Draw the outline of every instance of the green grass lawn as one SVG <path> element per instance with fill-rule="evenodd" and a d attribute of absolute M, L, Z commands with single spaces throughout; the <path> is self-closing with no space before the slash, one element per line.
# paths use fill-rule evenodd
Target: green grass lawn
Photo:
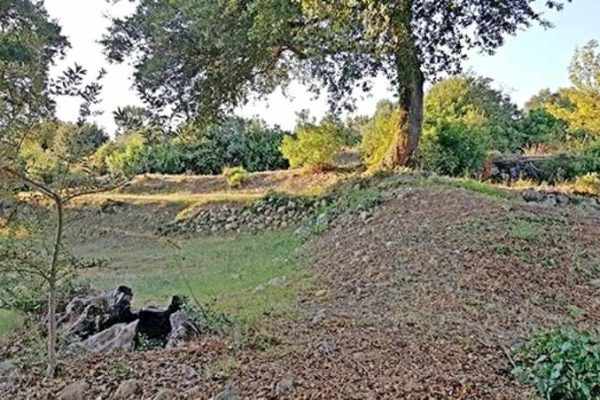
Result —
<path fill-rule="evenodd" d="M 144 240 L 126 247 L 109 245 L 105 242 L 85 246 L 85 256 L 106 258 L 110 260 L 108 266 L 84 271 L 83 278 L 88 281 L 96 288 L 107 289 L 122 285 L 131 286 L 134 292 L 134 302 L 136 306 L 152 304 L 166 305 L 172 295 L 193 296 L 217 310 L 233 316 L 244 323 L 253 323 L 263 316 L 281 314 L 292 315 L 298 290 L 310 283 L 310 279 L 295 254 L 300 242 L 291 232 L 284 231 L 240 236 L 196 238 L 178 242 L 176 246 L 159 239 L 152 241 Z M 275 285 L 268 283 L 278 277 Z"/>

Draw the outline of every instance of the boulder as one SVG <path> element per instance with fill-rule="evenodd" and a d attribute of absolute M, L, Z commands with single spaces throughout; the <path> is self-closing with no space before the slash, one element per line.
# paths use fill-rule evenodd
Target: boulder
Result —
<path fill-rule="evenodd" d="M 170 316 L 170 322 L 171 330 L 167 338 L 166 348 L 173 348 L 178 347 L 198 337 L 201 333 L 198 327 L 184 312 L 178 311 Z"/>
<path fill-rule="evenodd" d="M 92 336 L 81 342 L 77 342 L 70 345 L 69 348 L 72 352 L 79 352 L 84 351 L 96 353 L 106 353 L 118 350 L 127 352 L 135 350 L 136 339 L 138 328 L 139 320 L 127 324 L 125 323 L 117 324 Z"/>
<path fill-rule="evenodd" d="M 61 333 L 68 343 L 84 340 L 116 324 L 123 323 L 129 323 L 137 319 L 137 315 L 131 312 L 131 302 L 133 295 L 132 290 L 124 285 L 115 289 L 96 296 L 82 297 L 76 297 L 67 305 L 65 313 L 60 316 L 58 322 L 58 326 Z"/>

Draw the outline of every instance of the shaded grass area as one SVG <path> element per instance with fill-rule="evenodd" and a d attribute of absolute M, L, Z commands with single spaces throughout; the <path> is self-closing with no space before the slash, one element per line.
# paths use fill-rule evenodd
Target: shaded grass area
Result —
<path fill-rule="evenodd" d="M 136 306 L 151 304 L 165 305 L 173 295 L 193 296 L 203 303 L 208 304 L 215 310 L 228 314 L 245 324 L 252 324 L 264 316 L 293 314 L 297 292 L 311 283 L 309 277 L 295 251 L 300 243 L 293 233 L 284 231 L 240 236 L 194 238 L 176 243 L 162 240 L 149 241 L 143 240 L 125 247 L 111 246 L 101 241 L 95 246 L 86 245 L 84 250 L 89 256 L 108 258 L 109 267 L 90 269 L 83 274 L 83 278 L 99 289 L 107 289 L 122 285 L 129 285 L 134 291 L 134 299 Z"/>

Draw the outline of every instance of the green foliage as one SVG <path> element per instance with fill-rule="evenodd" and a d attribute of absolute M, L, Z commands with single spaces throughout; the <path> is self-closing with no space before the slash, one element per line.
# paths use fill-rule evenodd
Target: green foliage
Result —
<path fill-rule="evenodd" d="M 565 122 L 557 118 L 544 108 L 536 108 L 531 110 L 520 120 L 519 129 L 522 135 L 521 146 L 525 147 L 543 144 L 555 144 L 562 145 L 566 140 L 567 126 Z"/>
<path fill-rule="evenodd" d="M 114 21 L 102 42 L 110 59 L 117 62 L 131 61 L 135 69 L 135 85 L 142 98 L 155 109 L 206 120 L 214 119 L 246 103 L 253 94 L 265 95 L 297 78 L 316 83 L 309 86 L 315 92 L 326 89 L 333 107 L 352 104 L 353 93 L 357 86 L 368 92 L 372 87 L 372 78 L 382 75 L 391 79 L 400 91 L 419 74 L 414 71 L 423 71 L 428 79 L 459 70 L 466 55 L 474 49 L 490 52 L 503 44 L 505 35 L 514 33 L 535 23 L 546 24 L 541 13 L 529 1 L 511 0 L 491 2 L 482 8 L 477 0 L 463 1 L 447 0 L 414 2 L 391 0 L 344 0 L 332 2 L 308 0 L 297 1 L 285 0 L 141 0 L 131 15 Z M 547 7 L 556 8 L 562 6 L 563 0 L 552 0 L 544 3 Z M 476 31 L 477 41 L 472 37 Z"/>
<path fill-rule="evenodd" d="M 249 175 L 247 171 L 241 166 L 235 167 L 226 167 L 223 171 L 223 176 L 227 179 L 228 185 L 232 188 L 237 188 L 242 186 L 244 182 L 248 179 Z"/>
<path fill-rule="evenodd" d="M 119 135 L 115 141 L 107 144 L 99 149 L 94 156 L 94 165 L 100 170 L 123 173 L 130 175 L 145 173 L 179 174 L 189 171 L 199 174 L 220 174 L 225 166 L 238 165 L 252 172 L 287 168 L 287 163 L 280 153 L 279 148 L 285 133 L 279 127 L 270 128 L 262 121 L 255 119 L 249 120 L 233 117 L 218 124 L 202 127 L 191 125 L 182 127 L 177 138 L 152 141 L 144 133 L 136 131 Z"/>
<path fill-rule="evenodd" d="M 530 339 L 528 343 L 515 352 L 517 365 L 513 371 L 514 375 L 524 382 L 534 385 L 541 396 L 547 400 L 581 400 L 600 399 L 600 341 L 596 334 L 568 329 L 558 329 L 538 334 Z"/>
<path fill-rule="evenodd" d="M 388 101 L 383 101 L 378 104 L 374 117 L 363 127 L 362 133 L 361 152 L 364 164 L 371 169 L 375 169 L 381 167 L 396 143 L 399 127 L 403 118 L 404 111 L 400 110 L 396 105 Z"/>
<path fill-rule="evenodd" d="M 463 176 L 474 175 L 481 171 L 486 160 L 489 147 L 489 139 L 488 132 L 482 127 L 475 125 L 470 126 L 459 122 L 454 123 L 442 122 L 437 125 L 427 129 L 424 133 L 419 151 L 419 162 L 423 168 L 440 174 L 454 176 Z"/>
<path fill-rule="evenodd" d="M 183 304 L 182 308 L 190 319 L 199 327 L 202 332 L 209 332 L 215 334 L 221 334 L 225 333 L 233 326 L 234 322 L 231 317 L 224 313 L 214 309 L 214 305 L 208 304 L 205 305 L 185 297 L 183 300 Z"/>
<path fill-rule="evenodd" d="M 69 43 L 61 33 L 61 29 L 49 16 L 42 2 L 26 0 L 0 2 L 0 72 L 0 134 L 0 160 L 5 161 L 16 156 L 18 145 L 25 135 L 27 128 L 39 121 L 53 116 L 55 105 L 50 96 L 49 86 L 50 82 L 49 70 L 55 58 L 63 54 Z"/>
<path fill-rule="evenodd" d="M 57 121 L 48 121 L 38 124 L 30 129 L 20 148 L 20 160 L 33 178 L 37 178 L 47 184 L 51 184 L 57 177 L 76 173 L 77 167 L 95 152 L 108 138 L 102 129 L 92 124 L 85 124 L 79 125 Z"/>
<path fill-rule="evenodd" d="M 600 173 L 589 173 L 584 175 L 577 177 L 573 184 L 574 190 L 579 193 L 583 193 L 595 195 L 600 195 Z"/>
<path fill-rule="evenodd" d="M 292 168 L 306 167 L 317 169 L 322 169 L 332 166 L 336 156 L 341 150 L 344 144 L 344 130 L 336 120 L 326 118 L 318 124 L 307 122 L 302 122 L 297 129 L 294 136 L 286 136 L 283 140 L 281 147 L 281 153 L 289 162 Z"/>
<path fill-rule="evenodd" d="M 119 138 L 116 147 L 111 153 L 108 148 L 102 150 L 107 153 L 104 163 L 106 164 L 111 172 L 119 172 L 129 176 L 141 173 L 149 169 L 147 165 L 147 149 L 144 138 L 140 134 L 133 133 Z M 99 158 L 102 154 L 96 154 Z"/>
<path fill-rule="evenodd" d="M 468 75 L 461 75 L 444 80 L 434 85 L 427 94 L 425 101 L 425 131 L 439 125 L 446 125 L 457 123 L 468 128 L 481 128 L 489 134 L 491 148 L 503 152 L 507 151 L 512 152 L 522 147 L 524 140 L 519 132 L 517 122 L 520 117 L 520 113 L 516 105 L 511 102 L 509 96 L 493 88 L 491 79 Z"/>
<path fill-rule="evenodd" d="M 475 179 L 469 178 L 451 178 L 436 176 L 432 176 L 422 181 L 422 184 L 428 185 L 432 184 L 465 189 L 473 192 L 482 194 L 492 198 L 501 199 L 511 199 L 513 196 L 509 191 L 501 189 L 498 186 Z"/>

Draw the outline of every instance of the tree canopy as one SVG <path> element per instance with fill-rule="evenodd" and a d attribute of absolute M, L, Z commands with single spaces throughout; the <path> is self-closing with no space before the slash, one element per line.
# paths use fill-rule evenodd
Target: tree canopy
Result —
<path fill-rule="evenodd" d="M 0 0 L 0 156 L 5 159 L 14 154 L 15 146 L 19 139 L 17 133 L 24 127 L 53 115 L 54 103 L 51 97 L 51 88 L 49 74 L 49 69 L 56 57 L 63 55 L 69 44 L 66 37 L 62 35 L 60 26 L 50 19 L 41 2 L 26 0 Z"/>
<path fill-rule="evenodd" d="M 477 49 L 490 54 L 503 43 L 505 37 L 536 22 L 548 25 L 531 0 L 473 0 L 457 2 L 453 0 L 334 0 L 328 1 L 306 0 L 141 0 L 134 15 L 114 21 L 103 41 L 109 59 L 118 62 L 130 59 L 135 67 L 135 85 L 140 95 L 153 109 L 186 118 L 215 119 L 245 103 L 254 95 L 263 96 L 297 78 L 318 94 L 323 87 L 328 93 L 332 108 L 352 107 L 355 89 L 370 90 L 372 78 L 382 74 L 395 86 L 400 105 L 408 112 L 398 128 L 398 163 L 406 162 L 416 147 L 421 131 L 424 81 L 446 73 L 458 72 L 469 51 Z M 545 0 L 544 6 L 557 9 L 570 0 Z"/>

